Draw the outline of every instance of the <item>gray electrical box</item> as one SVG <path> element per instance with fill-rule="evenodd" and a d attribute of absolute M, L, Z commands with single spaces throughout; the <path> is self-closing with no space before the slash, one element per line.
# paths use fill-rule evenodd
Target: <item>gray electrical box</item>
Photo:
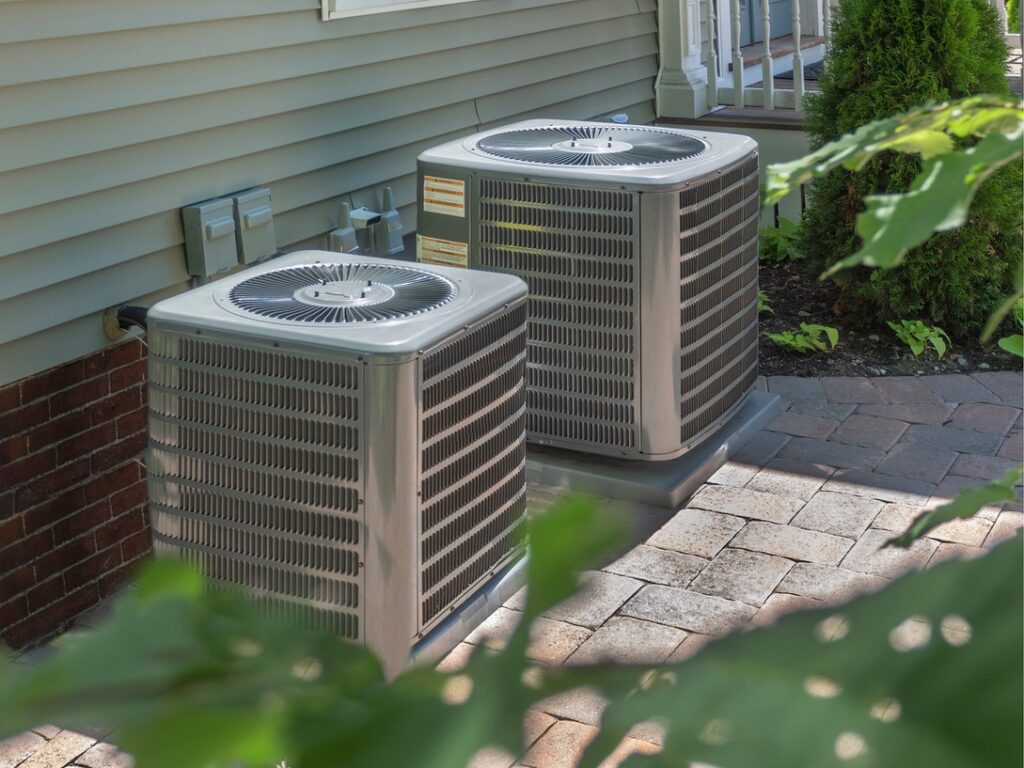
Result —
<path fill-rule="evenodd" d="M 208 277 L 235 267 L 238 263 L 238 254 L 235 235 L 236 226 L 233 214 L 233 200 L 223 197 L 183 208 L 182 213 L 188 271 L 191 276 Z"/>
<path fill-rule="evenodd" d="M 265 188 L 256 188 L 234 195 L 234 215 L 239 259 L 242 263 L 249 264 L 274 255 L 277 251 L 272 212 L 270 190 Z"/>

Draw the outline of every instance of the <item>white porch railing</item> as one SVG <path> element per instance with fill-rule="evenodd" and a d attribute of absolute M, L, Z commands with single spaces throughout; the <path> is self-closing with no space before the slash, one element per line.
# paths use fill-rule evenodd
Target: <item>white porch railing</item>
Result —
<path fill-rule="evenodd" d="M 801 110 L 806 89 L 804 65 L 823 59 L 829 43 L 833 6 L 840 0 L 789 0 L 790 21 L 772 19 L 772 0 L 760 0 L 761 41 L 753 46 L 742 47 L 744 11 L 751 11 L 738 0 L 659 0 L 659 33 L 662 63 L 656 87 L 658 114 L 662 117 L 696 118 L 720 106 Z M 1005 0 L 988 0 L 999 12 L 1005 24 Z M 778 73 L 792 70 L 785 84 L 778 83 Z M 753 27 L 755 19 L 749 15 L 746 22 Z"/>

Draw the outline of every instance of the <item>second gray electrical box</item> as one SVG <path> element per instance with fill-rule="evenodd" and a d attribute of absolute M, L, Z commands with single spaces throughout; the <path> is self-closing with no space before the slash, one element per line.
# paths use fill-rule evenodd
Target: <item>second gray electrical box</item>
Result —
<path fill-rule="evenodd" d="M 208 277 L 235 267 L 239 263 L 235 235 L 235 221 L 233 215 L 233 204 L 231 198 L 221 198 L 182 208 L 182 216 L 185 239 L 188 273 L 193 276 Z"/>
<path fill-rule="evenodd" d="M 234 195 L 234 214 L 239 260 L 246 265 L 271 256 L 277 252 L 270 190 L 265 188 L 256 188 Z"/>

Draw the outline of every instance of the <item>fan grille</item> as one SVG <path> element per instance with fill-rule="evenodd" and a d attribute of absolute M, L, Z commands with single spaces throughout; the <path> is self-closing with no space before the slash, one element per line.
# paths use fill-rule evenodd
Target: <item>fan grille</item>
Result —
<path fill-rule="evenodd" d="M 375 322 L 405 318 L 433 310 L 450 302 L 459 293 L 456 285 L 443 277 L 420 269 L 370 264 L 314 264 L 286 268 L 257 275 L 238 284 L 229 293 L 230 302 L 238 308 L 265 318 L 304 323 L 322 323 L 333 324 Z"/>
<path fill-rule="evenodd" d="M 707 146 L 698 139 L 672 131 L 635 126 L 593 125 L 572 126 L 568 125 L 520 129 L 493 134 L 479 140 L 476 146 L 481 152 L 499 158 L 529 163 L 565 166 L 634 166 L 670 163 L 694 157 L 704 152 Z"/>

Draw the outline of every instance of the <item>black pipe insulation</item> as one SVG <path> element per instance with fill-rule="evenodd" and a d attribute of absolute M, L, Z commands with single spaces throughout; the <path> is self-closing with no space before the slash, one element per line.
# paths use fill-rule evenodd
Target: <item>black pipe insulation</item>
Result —
<path fill-rule="evenodd" d="M 123 330 L 127 330 L 132 326 L 138 326 L 145 330 L 147 329 L 148 308 L 138 306 L 124 305 L 118 309 L 117 314 L 118 325 Z"/>

